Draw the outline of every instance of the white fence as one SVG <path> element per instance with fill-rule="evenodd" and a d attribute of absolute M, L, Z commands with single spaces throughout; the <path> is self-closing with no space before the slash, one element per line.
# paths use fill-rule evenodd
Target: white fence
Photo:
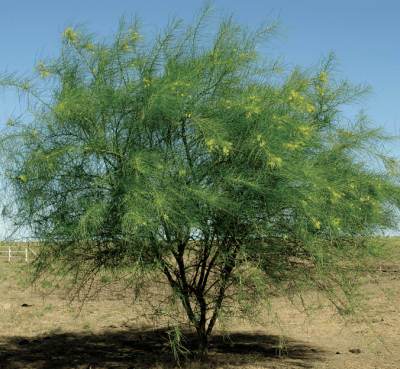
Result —
<path fill-rule="evenodd" d="M 13 257 L 21 257 L 18 255 L 11 255 L 14 253 L 24 253 L 25 255 L 25 262 L 29 261 L 28 256 L 28 251 L 32 252 L 37 258 L 37 255 L 28 244 L 27 246 L 14 245 L 8 246 L 4 246 L 0 245 L 0 253 L 7 253 L 7 255 L 3 256 L 4 255 L 0 255 L 0 257 L 4 257 L 8 258 L 9 263 L 11 259 Z M 25 250 L 13 250 L 16 248 L 20 249 L 22 248 Z"/>

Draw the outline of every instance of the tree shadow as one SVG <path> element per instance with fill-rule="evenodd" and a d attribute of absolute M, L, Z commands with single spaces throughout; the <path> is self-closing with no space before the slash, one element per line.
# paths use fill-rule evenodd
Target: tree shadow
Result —
<path fill-rule="evenodd" d="M 33 369 L 74 369 L 119 368 L 123 369 L 178 368 L 169 344 L 166 329 L 151 330 L 140 327 L 126 325 L 122 327 L 109 326 L 106 331 L 96 334 L 55 333 L 45 336 L 27 337 L 17 336 L 3 340 L 0 350 L 0 369 L 6 369 L 26 368 Z M 217 334 L 210 337 L 209 356 L 206 362 L 200 363 L 193 358 L 186 358 L 180 354 L 180 362 L 181 368 L 197 368 L 222 367 L 226 365 L 239 367 L 255 363 L 286 367 L 313 368 L 316 362 L 322 362 L 327 355 L 327 351 L 319 347 L 312 346 L 308 343 L 294 340 L 289 337 L 285 337 L 285 350 L 279 350 L 279 337 L 275 335 L 264 335 L 257 332 L 253 334 L 249 333 L 232 333 L 229 339 Z M 197 337 L 195 332 L 185 332 L 187 347 L 195 350 Z"/>

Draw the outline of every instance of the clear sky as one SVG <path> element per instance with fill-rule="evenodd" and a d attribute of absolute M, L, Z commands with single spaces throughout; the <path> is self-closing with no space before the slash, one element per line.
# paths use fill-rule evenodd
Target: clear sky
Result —
<path fill-rule="evenodd" d="M 400 135 L 400 1 L 372 1 L 270 0 L 216 0 L 212 5 L 217 8 L 233 12 L 240 23 L 245 23 L 252 29 L 258 28 L 264 19 L 272 22 L 279 17 L 286 29 L 281 29 L 282 38 L 274 39 L 271 45 L 263 51 L 290 64 L 306 67 L 316 64 L 322 56 L 327 57 L 330 51 L 334 51 L 340 62 L 339 71 L 344 72 L 337 77 L 347 79 L 352 82 L 372 85 L 375 95 L 356 106 L 342 106 L 343 116 L 353 120 L 360 108 L 364 108 L 367 115 L 371 117 L 374 126 L 385 128 L 386 132 Z M 128 21 L 136 12 L 145 22 L 144 33 L 150 38 L 153 31 L 163 29 L 167 24 L 169 18 L 176 14 L 187 23 L 191 22 L 196 12 L 202 5 L 202 0 L 148 0 L 144 1 L 124 0 L 72 0 L 66 1 L 44 0 L 3 1 L 0 13 L 0 75 L 5 71 L 21 74 L 32 70 L 34 64 L 46 56 L 59 56 L 61 34 L 68 26 L 86 22 L 89 30 L 103 36 L 108 36 L 117 31 L 119 19 L 125 11 Z M 0 130 L 5 126 L 6 117 L 21 110 L 14 91 L 7 91 L 0 94 Z M 386 150 L 393 150 L 391 154 L 400 160 L 400 147 L 392 146 Z"/>

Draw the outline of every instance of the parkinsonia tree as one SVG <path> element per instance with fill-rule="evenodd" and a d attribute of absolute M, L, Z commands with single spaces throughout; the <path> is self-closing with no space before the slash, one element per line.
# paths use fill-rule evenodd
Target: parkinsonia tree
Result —
<path fill-rule="evenodd" d="M 213 36 L 206 33 L 210 7 L 206 5 L 196 21 L 185 29 L 176 20 L 151 42 L 142 37 L 138 19 L 127 25 L 123 19 L 114 40 L 98 41 L 81 27 L 68 27 L 62 34 L 61 55 L 53 60 L 39 60 L 31 77 L 3 74 L 0 81 L 2 87 L 15 87 L 29 97 L 26 117 L 9 117 L 1 142 L 5 179 L 12 197 L 3 212 L 17 227 L 28 229 L 44 246 L 32 267 L 31 279 L 72 276 L 74 286 L 88 286 L 96 277 L 105 273 L 116 277 L 124 272 L 131 274 L 139 292 L 143 281 L 150 275 L 170 286 L 170 296 L 161 312 L 173 323 L 172 348 L 182 350 L 189 347 L 181 342 L 183 324 L 190 324 L 197 332 L 197 351 L 200 358 L 206 358 L 210 334 L 217 323 L 223 328 L 230 317 L 242 317 L 257 320 L 259 308 L 270 308 L 270 297 L 283 293 L 295 303 L 294 296 L 310 289 L 326 295 L 339 311 L 360 317 L 357 273 L 367 259 L 381 257 L 386 249 L 365 241 L 385 227 L 395 229 L 397 222 L 395 209 L 399 207 L 398 166 L 395 161 L 374 149 L 379 141 L 391 139 L 378 130 L 368 129 L 362 111 L 355 124 L 340 125 L 340 105 L 354 102 L 369 90 L 334 80 L 333 53 L 315 67 L 305 70 L 297 66 L 283 78 L 280 60 L 267 61 L 256 48 L 277 32 L 279 21 L 252 32 L 232 21 L 232 17 L 223 18 Z M 384 163 L 385 170 L 374 174 L 359 155 L 362 151 Z"/>

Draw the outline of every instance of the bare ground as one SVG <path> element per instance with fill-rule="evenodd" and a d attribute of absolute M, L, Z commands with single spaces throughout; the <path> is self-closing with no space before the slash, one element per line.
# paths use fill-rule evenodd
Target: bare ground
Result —
<path fill-rule="evenodd" d="M 0 266 L 0 369 L 24 368 L 29 369 L 80 369 L 113 368 L 117 369 L 176 368 L 170 347 L 166 342 L 168 328 L 153 316 L 147 314 L 146 307 L 142 306 L 140 311 L 133 311 L 120 296 L 102 294 L 100 301 L 90 301 L 85 305 L 81 316 L 77 317 L 78 308 L 69 306 L 59 291 L 45 298 L 39 291 L 23 290 L 18 283 L 18 268 L 22 263 L 1 261 Z M 368 304 L 372 307 L 373 323 L 377 335 L 384 339 L 384 344 L 380 343 L 365 324 L 361 326 L 354 321 L 344 327 L 338 315 L 332 315 L 332 309 L 322 301 L 322 307 L 309 318 L 282 298 L 274 298 L 272 302 L 281 322 L 285 343 L 282 351 L 281 331 L 264 311 L 259 314 L 264 321 L 263 325 L 253 326 L 241 320 L 232 320 L 230 327 L 230 339 L 224 338 L 218 328 L 214 330 L 210 345 L 210 359 L 207 363 L 189 362 L 182 358 L 181 367 L 190 369 L 203 368 L 350 368 L 400 368 L 400 267 L 394 263 L 386 263 L 369 275 L 370 281 L 363 288 L 370 292 Z M 195 333 L 186 330 L 189 342 L 195 343 Z M 380 282 L 381 288 L 372 282 L 375 278 Z M 390 297 L 391 303 L 387 299 L 383 291 Z"/>

